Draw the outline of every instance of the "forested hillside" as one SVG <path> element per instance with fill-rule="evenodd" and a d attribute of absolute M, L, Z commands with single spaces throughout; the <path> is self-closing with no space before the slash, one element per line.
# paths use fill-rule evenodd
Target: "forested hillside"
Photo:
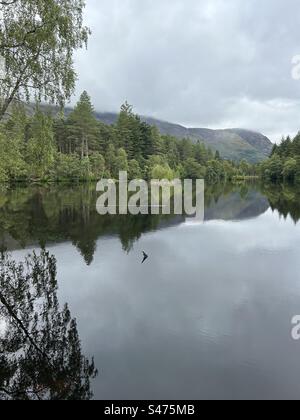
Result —
<path fill-rule="evenodd" d="M 117 178 L 120 170 L 127 170 L 130 178 L 164 178 L 171 179 L 175 177 L 192 178 L 204 178 L 211 182 L 232 178 L 236 176 L 250 176 L 255 174 L 256 168 L 245 161 L 238 163 L 222 160 L 219 152 L 213 152 L 199 141 L 193 142 L 189 139 L 179 139 L 175 136 L 161 135 L 158 129 L 141 120 L 141 118 L 133 113 L 132 107 L 126 103 L 122 107 L 115 124 L 107 125 L 97 120 L 90 97 L 84 92 L 75 108 L 67 113 L 57 114 L 37 107 L 31 116 L 22 105 L 15 104 L 11 109 L 11 116 L 2 123 L 0 133 L 0 151 L 2 158 L 0 165 L 0 181 L 48 181 L 79 180 L 84 181 L 110 177 Z"/>
<path fill-rule="evenodd" d="M 273 182 L 285 181 L 291 183 L 300 183 L 300 133 L 298 133 L 296 137 L 292 139 L 288 136 L 287 138 L 283 138 L 281 143 L 278 145 L 274 145 L 273 150 L 269 159 L 262 163 L 261 168 L 261 175 L 265 180 Z"/>
<path fill-rule="evenodd" d="M 203 128 L 187 128 L 181 125 L 175 124 L 157 119 L 141 116 L 141 120 L 152 126 L 156 127 L 162 135 L 167 135 L 175 137 L 179 139 L 188 138 L 195 144 L 199 141 L 208 147 L 214 152 L 219 151 L 223 158 L 229 160 L 240 161 L 244 159 L 251 163 L 257 163 L 269 157 L 272 150 L 273 145 L 267 137 L 257 132 L 241 129 L 232 129 L 214 130 Z M 116 123 L 118 119 L 118 115 L 114 113 L 104 113 L 96 112 L 96 116 L 98 120 L 106 124 L 112 125 Z"/>

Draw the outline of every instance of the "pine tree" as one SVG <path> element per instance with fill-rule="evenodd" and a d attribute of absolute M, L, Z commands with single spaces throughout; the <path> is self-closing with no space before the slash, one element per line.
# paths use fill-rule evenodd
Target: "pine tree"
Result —
<path fill-rule="evenodd" d="M 146 123 L 142 122 L 140 127 L 141 133 L 141 153 L 143 158 L 146 159 L 155 154 L 154 148 L 153 135 L 152 127 L 150 126 Z"/>
<path fill-rule="evenodd" d="M 134 157 L 139 153 L 138 149 L 139 139 L 139 134 L 138 130 L 139 124 L 139 118 L 133 114 L 133 107 L 126 102 L 121 107 L 120 113 L 118 119 L 116 127 L 117 129 L 117 147 L 125 149 L 130 159 Z"/>
<path fill-rule="evenodd" d="M 58 150 L 61 153 L 66 153 L 66 154 L 70 153 L 68 140 L 67 135 L 67 128 L 65 120 L 63 115 L 60 115 L 54 122 L 54 124 L 53 129 L 54 127 L 55 140 Z"/>
<path fill-rule="evenodd" d="M 221 156 L 219 151 L 217 150 L 215 154 L 215 160 L 216 160 L 220 161 L 221 160 Z"/>
<path fill-rule="evenodd" d="M 116 152 L 115 148 L 112 142 L 110 142 L 105 156 L 106 166 L 109 173 L 112 177 L 115 168 Z"/>
<path fill-rule="evenodd" d="M 73 112 L 69 115 L 68 122 L 69 134 L 69 138 L 73 144 L 72 149 L 80 154 L 81 158 L 88 157 L 91 150 L 97 150 L 97 141 L 99 133 L 97 120 L 96 120 L 92 103 L 90 98 L 86 91 L 84 91 L 81 96 L 79 101 L 76 106 Z"/>

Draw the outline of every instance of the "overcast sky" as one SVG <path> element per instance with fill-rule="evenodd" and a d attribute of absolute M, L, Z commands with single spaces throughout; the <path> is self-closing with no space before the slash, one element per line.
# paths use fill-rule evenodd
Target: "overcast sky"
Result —
<path fill-rule="evenodd" d="M 86 21 L 93 31 L 87 51 L 76 53 L 76 66 L 79 76 L 77 87 L 77 97 L 84 88 L 91 94 L 96 109 L 100 111 L 117 111 L 125 99 L 132 104 L 137 113 L 189 126 L 216 128 L 241 127 L 260 131 L 269 136 L 272 141 L 278 141 L 283 134 L 295 134 L 300 128 L 300 82 L 291 77 L 293 55 L 300 55 L 300 0 L 87 0 Z"/>

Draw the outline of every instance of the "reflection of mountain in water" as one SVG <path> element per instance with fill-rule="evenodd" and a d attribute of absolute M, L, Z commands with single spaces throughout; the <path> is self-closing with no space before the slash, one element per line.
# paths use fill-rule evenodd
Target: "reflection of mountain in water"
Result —
<path fill-rule="evenodd" d="M 12 189 L 5 192 L 0 192 L 0 245 L 11 250 L 39 245 L 44 246 L 56 243 L 70 241 L 81 253 L 87 264 L 91 264 L 99 238 L 117 236 L 122 244 L 124 250 L 128 252 L 132 249 L 133 244 L 145 233 L 178 225 L 185 220 L 183 216 L 172 215 L 168 216 L 128 216 L 99 216 L 96 211 L 96 204 L 97 196 L 94 185 L 78 185 L 74 186 L 58 185 L 53 185 L 44 187 L 36 186 Z M 269 202 L 265 197 L 266 191 L 262 194 L 255 187 L 224 185 L 206 186 L 205 197 L 205 219 L 240 220 L 259 216 L 269 208 Z M 273 192 L 272 199 L 273 207 L 278 203 L 279 197 Z M 288 197 L 285 202 L 280 204 L 282 208 L 287 206 Z"/>
<path fill-rule="evenodd" d="M 254 190 L 250 190 L 246 197 L 242 198 L 239 192 L 233 192 L 229 195 L 220 197 L 217 201 L 212 203 L 206 208 L 205 213 L 205 220 L 209 221 L 210 220 L 220 219 L 223 220 L 240 220 L 252 218 L 257 217 L 267 211 L 269 207 L 269 202 L 262 194 Z"/>

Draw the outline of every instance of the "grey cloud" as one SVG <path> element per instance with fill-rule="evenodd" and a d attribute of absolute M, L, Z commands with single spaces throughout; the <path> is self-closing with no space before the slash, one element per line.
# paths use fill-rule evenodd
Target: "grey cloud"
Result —
<path fill-rule="evenodd" d="M 88 50 L 79 52 L 76 56 L 76 65 L 79 75 L 77 95 L 85 88 L 89 91 L 98 110 L 116 111 L 126 99 L 133 104 L 137 112 L 190 126 L 223 127 L 237 126 L 261 131 L 277 141 L 282 134 L 295 133 L 300 127 L 296 116 L 300 114 L 300 83 L 291 78 L 291 61 L 293 56 L 300 53 L 300 45 L 298 31 L 300 20 L 300 4 L 298 0 L 253 0 L 246 2 L 239 0 L 161 0 L 154 2 L 150 0 L 87 0 L 86 19 L 93 31 Z"/>

